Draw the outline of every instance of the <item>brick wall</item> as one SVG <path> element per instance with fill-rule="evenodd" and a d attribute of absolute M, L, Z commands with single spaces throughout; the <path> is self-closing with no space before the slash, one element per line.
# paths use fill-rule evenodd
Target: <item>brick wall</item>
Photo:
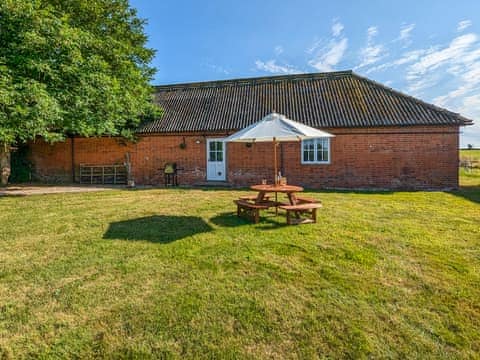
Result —
<path fill-rule="evenodd" d="M 280 151 L 278 156 L 281 169 L 290 183 L 312 188 L 396 188 L 413 189 L 430 188 L 434 189 L 458 187 L 458 128 L 446 127 L 412 127 L 408 128 L 344 129 L 333 129 L 327 130 L 337 136 L 331 140 L 331 164 L 306 165 L 301 163 L 301 146 L 299 142 L 284 143 L 280 145 Z M 254 144 L 250 149 L 241 144 L 229 144 L 228 162 L 236 166 L 229 166 L 229 178 L 233 184 L 253 183 L 259 182 L 263 176 L 273 181 L 273 160 L 271 144 Z"/>
<path fill-rule="evenodd" d="M 429 188 L 433 189 L 454 188 L 458 187 L 458 127 L 429 127 L 376 128 L 368 129 L 326 129 L 337 136 L 331 140 L 331 163 L 319 165 L 301 165 L 300 142 L 283 143 L 279 146 L 278 159 L 279 167 L 290 183 L 313 188 L 393 188 L 416 189 Z M 166 162 L 175 162 L 183 169 L 179 174 L 180 184 L 203 184 L 206 180 L 206 137 L 222 137 L 226 134 L 199 135 L 185 134 L 144 136 L 135 144 L 125 142 L 115 138 L 74 138 L 74 160 L 77 177 L 80 163 L 101 164 L 124 163 L 126 152 L 130 153 L 134 179 L 137 184 L 162 185 L 163 177 L 160 170 Z M 256 143 L 249 147 L 243 143 L 229 143 L 227 147 L 227 181 L 236 187 L 260 182 L 263 177 L 273 181 L 273 143 Z M 72 140 L 68 138 L 67 142 L 50 145 L 40 141 L 31 144 L 31 151 L 37 179 L 50 182 L 72 182 Z M 185 150 L 180 148 L 181 142 L 186 144 Z"/>

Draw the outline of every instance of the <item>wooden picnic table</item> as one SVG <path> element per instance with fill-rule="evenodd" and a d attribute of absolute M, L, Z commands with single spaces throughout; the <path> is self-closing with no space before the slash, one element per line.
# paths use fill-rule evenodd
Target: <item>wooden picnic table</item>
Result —
<path fill-rule="evenodd" d="M 296 205 L 297 201 L 297 197 L 296 197 L 295 193 L 304 191 L 303 187 L 291 185 L 273 185 L 275 184 L 266 185 L 260 184 L 262 185 L 254 185 L 250 187 L 253 191 L 257 191 L 258 195 L 255 203 L 259 204 L 266 202 L 266 194 L 271 193 L 275 193 L 275 202 L 279 203 L 278 202 L 277 195 L 279 193 L 283 193 L 287 194 L 288 200 L 289 198 L 290 205 Z"/>
<path fill-rule="evenodd" d="M 249 188 L 254 191 L 258 192 L 258 196 L 245 196 L 233 201 L 237 206 L 237 216 L 244 216 L 258 223 L 260 210 L 265 210 L 271 207 L 275 207 L 275 213 L 278 214 L 278 208 L 286 210 L 287 220 L 287 224 L 296 224 L 312 222 L 316 222 L 316 210 L 322 206 L 320 202 L 315 199 L 297 198 L 295 193 L 304 191 L 303 187 L 291 185 L 265 185 L 254 185 Z M 286 193 L 290 204 L 279 202 L 277 198 L 277 193 Z M 267 193 L 275 193 L 275 201 L 271 201 Z M 311 215 L 309 219 L 301 218 L 301 214 Z M 295 219 L 292 219 L 293 212 Z"/>

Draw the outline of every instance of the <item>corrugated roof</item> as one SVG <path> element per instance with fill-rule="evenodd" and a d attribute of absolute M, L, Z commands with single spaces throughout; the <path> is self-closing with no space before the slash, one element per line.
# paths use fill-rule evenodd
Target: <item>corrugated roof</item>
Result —
<path fill-rule="evenodd" d="M 241 129 L 259 120 L 273 111 L 286 115 L 290 119 L 318 128 L 333 128 L 426 125 L 472 125 L 472 120 L 399 92 L 349 71 L 290 75 L 192 83 L 157 86 L 156 99 L 164 110 L 164 115 L 159 119 L 143 124 L 139 129 L 139 133 L 192 132 L 229 131 Z"/>

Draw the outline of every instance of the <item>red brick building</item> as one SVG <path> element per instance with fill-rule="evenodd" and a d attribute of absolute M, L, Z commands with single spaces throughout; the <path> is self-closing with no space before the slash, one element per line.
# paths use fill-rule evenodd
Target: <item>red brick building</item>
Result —
<path fill-rule="evenodd" d="M 271 179 L 273 172 L 273 151 L 270 143 L 225 143 L 221 140 L 230 134 L 255 122 L 274 110 L 291 119 L 333 133 L 335 138 L 281 143 L 278 157 L 281 170 L 289 182 L 311 188 L 384 188 L 433 189 L 456 188 L 458 184 L 459 127 L 471 124 L 472 120 L 401 93 L 349 71 L 341 72 L 267 77 L 184 84 L 157 87 L 156 99 L 165 111 L 161 119 L 142 125 L 138 130 L 138 141 L 131 144 L 120 138 L 75 138 L 51 146 L 42 142 L 31 143 L 31 157 L 37 178 L 46 181 L 64 182 L 79 181 L 80 164 L 123 164 L 128 153 L 130 158 L 132 174 L 136 184 L 162 185 L 164 163 L 175 162 L 180 169 L 178 175 L 180 184 L 199 185 L 218 182 L 241 186 L 257 183 L 263 178 Z"/>

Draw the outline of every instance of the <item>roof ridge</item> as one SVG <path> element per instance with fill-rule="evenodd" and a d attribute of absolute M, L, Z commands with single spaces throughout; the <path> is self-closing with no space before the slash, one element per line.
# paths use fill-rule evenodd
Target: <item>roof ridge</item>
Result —
<path fill-rule="evenodd" d="M 473 125 L 473 120 L 465 117 L 457 113 L 433 104 L 427 102 L 418 98 L 407 94 L 398 90 L 392 88 L 381 83 L 371 79 L 358 74 L 358 73 L 352 71 L 352 76 L 359 78 L 360 80 L 368 82 L 372 84 L 396 95 L 410 100 L 417 104 L 425 106 L 430 109 L 441 113 L 445 113 L 455 117 L 464 122 L 464 125 Z"/>
<path fill-rule="evenodd" d="M 264 83 L 268 83 L 281 80 L 296 80 L 309 79 L 334 78 L 347 76 L 351 76 L 354 72 L 351 70 L 346 70 L 342 71 L 327 72 L 305 73 L 269 76 L 253 77 L 238 78 L 222 80 L 218 80 L 194 82 L 162 85 L 152 85 L 158 91 L 179 89 L 186 88 L 196 88 L 224 86 L 229 84 L 234 85 L 239 83 L 246 82 L 253 84 Z"/>

